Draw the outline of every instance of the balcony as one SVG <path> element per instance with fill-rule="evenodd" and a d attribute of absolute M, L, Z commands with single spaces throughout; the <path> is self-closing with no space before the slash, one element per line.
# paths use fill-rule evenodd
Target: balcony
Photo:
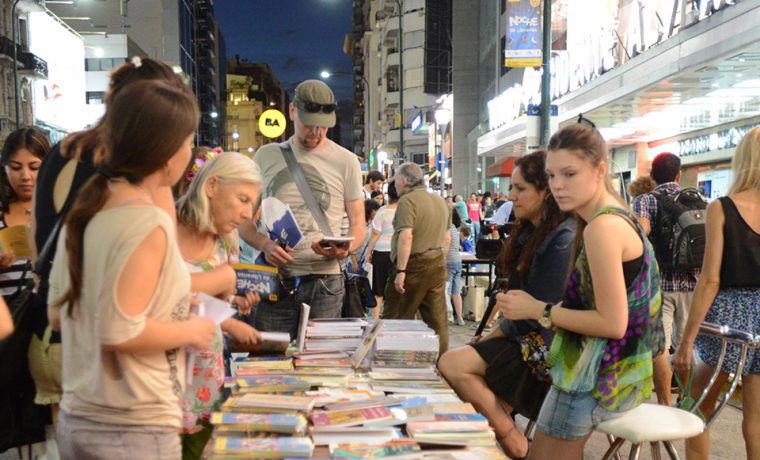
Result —
<path fill-rule="evenodd" d="M 34 78 L 44 79 L 48 79 L 48 65 L 46 61 L 32 53 L 28 52 L 22 52 L 18 57 L 22 65 L 21 74 Z"/>

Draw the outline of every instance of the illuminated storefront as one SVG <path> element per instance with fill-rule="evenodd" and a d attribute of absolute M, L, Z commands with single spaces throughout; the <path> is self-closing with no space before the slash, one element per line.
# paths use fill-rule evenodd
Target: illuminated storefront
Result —
<path fill-rule="evenodd" d="M 745 1 L 684 2 L 680 0 L 653 0 L 628 3 L 618 10 L 618 1 L 598 0 L 572 2 L 554 1 L 553 15 L 559 18 L 553 26 L 554 48 L 565 48 L 552 52 L 552 102 L 559 107 L 558 124 L 572 123 L 579 113 L 594 121 L 613 150 L 616 171 L 627 180 L 648 172 L 650 159 L 663 150 L 683 156 L 685 185 L 709 187 L 712 197 L 719 191 L 725 193 L 726 174 L 736 138 L 760 116 L 760 64 L 760 2 Z M 511 85 L 488 103 L 489 115 L 488 132 L 477 138 L 477 154 L 499 160 L 525 152 L 526 106 L 539 102 L 540 72 L 528 67 L 525 71 L 511 69 Z"/>

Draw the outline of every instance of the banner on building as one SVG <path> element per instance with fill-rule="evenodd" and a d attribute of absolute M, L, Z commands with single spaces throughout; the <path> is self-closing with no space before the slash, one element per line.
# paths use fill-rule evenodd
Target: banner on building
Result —
<path fill-rule="evenodd" d="M 505 67 L 536 67 L 541 65 L 542 56 L 541 23 L 541 0 L 506 0 L 506 20 Z"/>

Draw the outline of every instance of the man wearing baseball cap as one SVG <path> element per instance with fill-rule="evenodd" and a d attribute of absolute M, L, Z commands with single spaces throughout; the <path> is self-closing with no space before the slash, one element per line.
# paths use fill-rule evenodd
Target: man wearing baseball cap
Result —
<path fill-rule="evenodd" d="M 344 282 L 340 262 L 363 243 L 365 232 L 363 220 L 364 213 L 360 166 L 356 156 L 326 137 L 327 130 L 335 125 L 337 104 L 332 90 L 321 80 L 306 80 L 296 87 L 293 99 L 289 106 L 289 115 L 294 125 L 294 135 L 283 144 L 269 143 L 257 150 L 254 159 L 263 173 L 262 198 L 275 197 L 290 207 L 304 236 L 304 242 L 293 248 L 269 239 L 268 235 L 257 230 L 251 221 L 240 226 L 240 235 L 247 243 L 260 250 L 269 264 L 279 267 L 282 283 L 277 302 L 264 300 L 255 308 L 253 325 L 259 330 L 290 332 L 292 337 L 296 334 L 301 302 L 310 304 L 312 318 L 340 317 L 344 293 Z M 333 235 L 340 235 L 344 213 L 348 215 L 349 225 L 347 235 L 355 238 L 350 244 L 325 248 L 318 243 L 325 237 L 296 184 L 283 154 L 290 147 L 320 208 L 323 212 Z"/>

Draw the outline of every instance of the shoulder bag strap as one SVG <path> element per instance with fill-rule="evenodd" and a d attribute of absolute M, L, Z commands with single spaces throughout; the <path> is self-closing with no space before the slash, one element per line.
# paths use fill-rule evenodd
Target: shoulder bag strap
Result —
<path fill-rule="evenodd" d="M 296 158 L 289 141 L 279 144 L 287 165 L 302 196 L 312 215 L 324 236 L 334 236 L 326 217 L 323 211 L 315 199 L 313 192 L 306 179 L 304 172 Z"/>

